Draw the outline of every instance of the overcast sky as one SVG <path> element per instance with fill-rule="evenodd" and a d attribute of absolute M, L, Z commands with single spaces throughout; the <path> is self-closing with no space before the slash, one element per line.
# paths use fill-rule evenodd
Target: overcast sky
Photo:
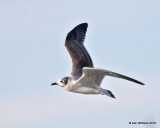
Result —
<path fill-rule="evenodd" d="M 160 127 L 160 92 L 159 94 L 160 87 L 159 83 L 160 75 L 160 1 L 156 0 L 107 0 L 91 1 L 83 0 L 79 1 L 73 0 L 62 1 L 58 0 L 1 0 L 0 3 L 0 128 L 7 128 L 75 128 L 90 127 L 94 128 L 101 127 L 105 127 L 112 128 L 121 127 L 125 128 Z M 77 25 L 86 21 L 89 24 L 86 36 L 85 44 L 86 48 L 92 57 L 95 67 L 102 68 L 117 72 L 132 77 L 145 83 L 144 87 L 131 82 L 120 79 L 112 78 L 107 78 L 102 82 L 102 87 L 112 91 L 116 99 L 100 95 L 85 95 L 68 92 L 57 86 L 51 87 L 50 84 L 61 77 L 70 75 L 71 67 L 71 59 L 64 46 L 66 34 Z M 129 124 L 129 122 L 138 122 L 155 121 L 157 125 L 137 125 Z"/>

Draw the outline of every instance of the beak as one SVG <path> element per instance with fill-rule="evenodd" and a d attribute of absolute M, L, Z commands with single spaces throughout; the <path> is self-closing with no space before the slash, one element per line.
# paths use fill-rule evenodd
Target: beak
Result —
<path fill-rule="evenodd" d="M 54 82 L 56 83 L 52 83 L 51 85 L 58 85 L 58 83 Z"/>

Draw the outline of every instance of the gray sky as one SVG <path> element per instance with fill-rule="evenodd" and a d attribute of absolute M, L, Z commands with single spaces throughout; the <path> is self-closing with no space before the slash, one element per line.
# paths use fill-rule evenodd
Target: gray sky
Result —
<path fill-rule="evenodd" d="M 7 128 L 33 128 L 37 127 L 42 128 L 51 128 L 55 127 L 62 128 L 73 128 L 90 127 L 94 128 L 101 127 L 118 127 L 133 128 L 146 127 L 142 125 L 129 125 L 129 122 L 148 121 L 157 121 L 156 127 L 160 126 L 160 109 L 160 92 L 159 80 L 160 74 L 160 19 L 160 1 L 156 0 L 134 0 L 130 1 L 124 0 L 109 0 L 89 1 L 83 0 L 79 1 L 71 0 L 66 1 L 54 0 L 1 0 L 0 3 L 0 82 L 0 127 Z M 93 59 L 95 67 L 111 70 L 137 79 L 145 83 L 145 86 L 140 86 L 134 83 L 114 78 L 107 78 L 103 81 L 102 86 L 107 89 L 111 90 L 118 99 L 113 99 L 105 96 L 97 95 L 85 95 L 68 92 L 59 87 L 51 87 L 50 84 L 63 76 L 69 75 L 71 68 L 71 60 L 64 46 L 64 41 L 67 33 L 74 27 L 83 22 L 87 22 L 89 25 L 86 36 L 85 45 Z"/>

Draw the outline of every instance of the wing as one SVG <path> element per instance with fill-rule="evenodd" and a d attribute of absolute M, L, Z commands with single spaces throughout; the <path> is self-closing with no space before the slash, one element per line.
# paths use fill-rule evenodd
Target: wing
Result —
<path fill-rule="evenodd" d="M 84 68 L 83 69 L 83 73 L 82 77 L 77 81 L 80 82 L 84 80 L 86 79 L 84 78 L 88 78 L 88 80 L 89 80 L 93 79 L 92 80 L 96 85 L 96 87 L 99 87 L 102 81 L 105 76 L 110 76 L 124 79 L 130 81 L 134 82 L 138 84 L 144 85 L 145 84 L 139 81 L 124 75 L 120 74 L 110 71 L 102 69 L 90 68 L 91 67 L 86 67 Z"/>
<path fill-rule="evenodd" d="M 81 77 L 82 73 L 82 68 L 85 67 L 93 67 L 93 63 L 91 58 L 89 54 L 85 48 L 83 44 L 84 44 L 85 37 L 88 25 L 87 23 L 83 23 L 77 26 L 72 30 L 68 33 L 65 41 L 65 46 L 69 53 L 71 57 L 72 61 L 72 70 L 71 74 L 74 79 L 79 79 L 77 78 Z"/>

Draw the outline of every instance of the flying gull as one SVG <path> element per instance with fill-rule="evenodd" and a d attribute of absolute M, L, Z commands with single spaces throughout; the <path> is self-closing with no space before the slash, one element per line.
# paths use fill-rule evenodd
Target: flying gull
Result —
<path fill-rule="evenodd" d="M 100 87 L 102 81 L 105 76 L 110 76 L 120 78 L 137 83 L 137 84 L 144 85 L 144 83 L 124 75 L 107 70 L 102 69 L 98 68 L 94 68 L 92 60 L 89 54 L 84 46 L 84 42 L 87 29 L 88 25 L 87 23 L 82 23 L 77 26 L 68 33 L 65 42 L 65 46 L 69 53 L 72 60 L 72 69 L 71 76 L 64 77 L 60 79 L 56 82 L 51 84 L 52 85 L 58 85 L 62 87 L 66 90 L 72 92 L 86 94 L 100 94 L 109 96 L 113 98 L 115 98 L 111 91 L 104 89 Z"/>

